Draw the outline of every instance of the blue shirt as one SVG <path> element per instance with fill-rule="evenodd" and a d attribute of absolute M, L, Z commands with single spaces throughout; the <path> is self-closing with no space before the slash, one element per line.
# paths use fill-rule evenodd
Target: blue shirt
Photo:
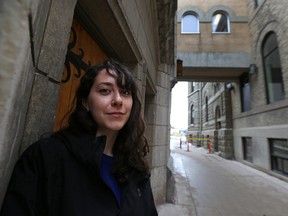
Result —
<path fill-rule="evenodd" d="M 115 177 L 112 173 L 111 171 L 114 160 L 114 157 L 103 154 L 103 156 L 101 162 L 101 174 L 102 178 L 104 181 L 110 188 L 113 192 L 118 203 L 120 206 L 121 201 L 121 197 L 122 193 L 121 194 L 121 189 Z"/>

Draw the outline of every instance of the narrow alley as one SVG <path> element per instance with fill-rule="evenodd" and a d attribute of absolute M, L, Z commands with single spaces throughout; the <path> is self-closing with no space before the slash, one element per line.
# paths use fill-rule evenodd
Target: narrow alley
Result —
<path fill-rule="evenodd" d="M 207 149 L 191 146 L 187 152 L 187 145 L 183 145 L 181 150 L 179 144 L 179 140 L 175 139 L 171 139 L 171 155 L 173 159 L 174 169 L 175 174 L 182 175 L 187 179 L 188 187 L 192 196 L 190 208 L 193 207 L 193 211 L 188 215 L 207 216 L 288 216 L 288 183 L 236 161 L 224 159 L 215 154 L 208 154 Z M 175 196 L 181 197 L 180 191 L 176 192 Z"/>

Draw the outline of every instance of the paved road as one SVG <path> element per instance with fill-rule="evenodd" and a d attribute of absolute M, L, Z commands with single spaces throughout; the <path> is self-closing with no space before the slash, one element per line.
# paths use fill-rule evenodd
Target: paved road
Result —
<path fill-rule="evenodd" d="M 177 170 L 177 163 L 179 169 L 185 172 L 191 190 L 192 200 L 194 201 L 193 205 L 195 209 L 192 215 L 203 216 L 288 216 L 288 183 L 238 162 L 224 159 L 214 154 L 208 154 L 204 148 L 191 147 L 187 153 L 187 146 L 183 145 L 181 150 L 179 147 L 179 141 L 171 138 L 171 153 L 174 159 L 174 163 Z"/>

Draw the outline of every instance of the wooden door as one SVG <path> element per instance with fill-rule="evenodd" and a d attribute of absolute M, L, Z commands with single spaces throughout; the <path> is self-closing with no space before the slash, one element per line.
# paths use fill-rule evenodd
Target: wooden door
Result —
<path fill-rule="evenodd" d="M 60 85 L 60 90 L 57 108 L 55 116 L 54 131 L 56 131 L 63 127 L 67 126 L 68 114 L 72 111 L 73 107 L 73 102 L 75 93 L 78 86 L 81 78 L 85 72 L 86 68 L 91 65 L 94 65 L 108 58 L 105 53 L 91 37 L 81 26 L 78 21 L 74 19 L 71 30 L 70 37 L 66 57 L 64 70 L 61 84 Z"/>

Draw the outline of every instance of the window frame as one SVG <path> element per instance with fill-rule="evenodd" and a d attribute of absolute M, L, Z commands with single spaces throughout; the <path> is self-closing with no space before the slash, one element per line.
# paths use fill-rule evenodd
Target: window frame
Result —
<path fill-rule="evenodd" d="M 265 83 L 266 95 L 266 100 L 267 104 L 271 104 L 285 99 L 285 94 L 283 76 L 281 62 L 279 48 L 279 46 L 276 33 L 272 31 L 269 31 L 265 36 L 262 42 L 261 49 L 261 51 L 263 67 Z M 276 87 L 272 85 L 275 80 L 275 71 L 273 74 L 271 69 L 275 68 L 278 69 L 278 67 L 269 67 L 268 69 L 268 65 L 272 65 L 271 62 L 274 59 L 278 59 L 279 67 L 279 73 L 277 78 L 279 79 L 280 88 L 276 86 Z M 281 92 L 276 90 L 281 88 Z M 271 40 L 274 39 L 271 37 L 275 37 L 275 41 Z M 279 98 L 279 93 L 281 93 L 280 97 Z M 277 91 L 277 93 L 273 92 Z M 275 97 L 278 96 L 278 98 Z M 273 45 L 275 46 L 270 46 Z M 274 81 L 273 79 L 274 76 Z"/>
<path fill-rule="evenodd" d="M 190 113 L 191 111 L 190 116 L 190 124 L 193 125 L 195 124 L 195 113 L 194 104 L 192 104 L 190 108 Z"/>
<path fill-rule="evenodd" d="M 246 112 L 251 110 L 251 88 L 249 78 L 249 73 L 247 72 L 240 76 L 240 83 L 241 101 L 241 112 Z"/>
<path fill-rule="evenodd" d="M 184 13 L 181 20 L 181 34 L 199 34 L 200 32 L 200 25 L 199 18 L 198 14 L 192 11 L 187 11 L 189 12 Z M 195 17 L 197 22 L 196 25 L 197 23 L 196 29 L 197 27 L 197 31 L 183 31 L 184 27 L 184 18 L 188 16 L 193 16 Z"/>
<path fill-rule="evenodd" d="M 191 92 L 189 93 L 193 93 L 195 90 L 196 85 L 195 82 L 192 81 L 191 84 Z"/>
<path fill-rule="evenodd" d="M 212 28 L 212 34 L 229 34 L 231 33 L 230 26 L 230 19 L 228 13 L 224 11 L 215 11 L 212 16 L 212 22 L 211 20 Z M 214 17 L 217 15 L 219 14 L 225 17 L 226 19 L 227 31 L 214 31 L 217 29 L 214 29 Z"/>
<path fill-rule="evenodd" d="M 253 163 L 253 142 L 252 137 L 242 137 L 242 141 L 243 155 L 243 160 L 247 161 L 251 163 Z"/>
<path fill-rule="evenodd" d="M 221 121 L 219 120 L 221 117 L 221 111 L 220 106 L 217 105 L 215 111 L 215 129 L 217 130 L 221 129 Z"/>
<path fill-rule="evenodd" d="M 209 115 L 209 110 L 208 107 L 209 109 L 208 105 L 209 106 L 208 102 L 208 98 L 206 95 L 205 100 L 205 122 L 209 122 L 209 118 L 208 113 Z"/>
<path fill-rule="evenodd" d="M 287 139 L 273 138 L 269 138 L 268 140 L 270 149 L 271 165 L 271 170 L 277 173 L 288 176 L 288 141 Z M 285 145 L 282 145 L 281 147 L 281 143 Z M 279 143 L 280 141 L 280 145 L 279 147 Z M 278 147 L 277 145 L 278 143 Z"/>

